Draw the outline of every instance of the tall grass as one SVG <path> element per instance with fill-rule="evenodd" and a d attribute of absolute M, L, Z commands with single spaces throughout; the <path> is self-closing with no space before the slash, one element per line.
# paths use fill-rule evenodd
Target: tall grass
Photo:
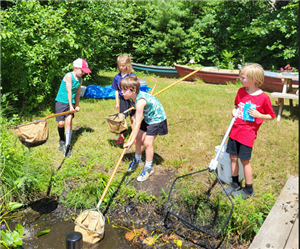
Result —
<path fill-rule="evenodd" d="M 48 120 L 50 134 L 47 142 L 43 145 L 32 149 L 31 153 L 28 177 L 32 176 L 35 180 L 31 182 L 28 194 L 37 198 L 43 195 L 57 195 L 67 205 L 78 208 L 88 208 L 95 207 L 121 153 L 122 148 L 116 144 L 118 136 L 109 132 L 105 117 L 116 112 L 114 99 L 92 99 L 80 98 L 80 112 L 75 114 L 73 121 L 72 148 L 72 156 L 65 159 L 63 153 L 58 152 L 58 144 L 57 123 L 54 118 Z M 169 134 L 165 136 L 158 136 L 154 143 L 155 154 L 154 161 L 154 166 L 159 165 L 180 175 L 207 168 L 215 153 L 215 146 L 220 144 L 231 119 L 231 111 L 234 106 L 234 100 L 240 84 L 217 85 L 186 81 L 178 84 L 157 96 L 164 107 L 167 115 Z M 237 211 L 240 206 L 244 209 L 255 207 L 254 212 L 261 210 L 264 216 L 268 211 L 265 207 L 273 204 L 290 175 L 298 175 L 298 125 L 299 117 L 297 113 L 286 105 L 280 122 L 274 121 L 265 121 L 258 132 L 258 137 L 254 144 L 251 162 L 253 169 L 253 184 L 256 194 L 253 198 L 246 200 L 244 205 L 237 205 Z M 110 197 L 114 195 L 114 201 L 124 202 L 128 198 L 139 198 L 145 200 L 144 193 L 137 194 L 134 186 L 136 177 L 140 174 L 138 170 L 129 175 L 126 174 L 128 163 L 134 155 L 134 145 L 127 153 L 121 164 L 105 201 L 106 206 Z M 8 129 L 4 134 L 8 134 L 1 149 L 12 154 L 12 148 L 17 149 L 14 158 L 9 159 L 9 165 L 6 158 L 1 155 L 1 172 L 5 172 L 5 179 L 11 177 L 10 182 L 15 182 L 14 174 L 23 170 L 18 177 L 24 176 L 24 165 L 26 150 Z M 157 82 L 156 93 L 174 82 L 178 79 L 168 79 L 145 75 L 137 72 L 138 77 L 145 78 L 148 86 L 153 87 Z M 96 84 L 103 86 L 110 85 L 116 72 L 99 72 L 99 82 L 84 82 L 83 85 Z M 42 117 L 51 114 L 50 109 L 30 119 Z M 243 220 L 239 221 L 235 219 L 229 228 L 235 227 L 236 223 L 242 224 Z M 271 99 L 276 114 L 278 109 L 275 105 L 275 99 Z M 20 194 L 15 193 L 10 198 L 19 198 Z M 11 168 L 15 173 L 9 173 Z M 242 212 L 236 214 L 242 216 Z M 1 192 L 6 190 L 2 187 Z"/>

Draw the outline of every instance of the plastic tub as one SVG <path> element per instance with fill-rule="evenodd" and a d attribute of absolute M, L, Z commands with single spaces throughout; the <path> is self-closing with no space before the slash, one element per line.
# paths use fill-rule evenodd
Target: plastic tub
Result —
<path fill-rule="evenodd" d="M 218 163 L 217 168 L 217 173 L 220 179 L 224 182 L 228 184 L 230 184 L 232 181 L 231 168 L 231 164 L 230 155 L 226 152 L 227 144 L 224 144 L 218 159 L 217 158 Z M 243 180 L 244 178 L 244 173 L 243 166 L 240 160 L 241 159 L 238 159 L 239 169 L 239 181 Z M 219 147 L 220 146 L 216 146 L 215 149 L 215 154 L 217 154 Z"/>
<path fill-rule="evenodd" d="M 140 91 L 147 92 L 147 87 L 148 87 L 146 83 L 146 80 L 145 79 L 141 79 L 139 80 L 140 84 Z"/>

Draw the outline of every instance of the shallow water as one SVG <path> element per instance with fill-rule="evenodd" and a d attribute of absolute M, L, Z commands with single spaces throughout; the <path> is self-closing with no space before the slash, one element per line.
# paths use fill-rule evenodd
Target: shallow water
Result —
<path fill-rule="evenodd" d="M 9 222 L 9 226 L 12 230 L 19 222 L 24 228 L 24 236 L 22 248 L 25 249 L 33 249 L 37 248 L 48 249 L 57 249 L 66 248 L 66 237 L 69 233 L 74 231 L 75 224 L 71 218 L 65 215 L 66 218 L 59 218 L 55 216 L 50 213 L 46 214 L 40 214 L 34 211 L 30 207 L 22 212 L 23 216 L 17 219 L 11 220 Z M 99 248 L 103 249 L 122 248 L 134 248 L 124 237 L 119 235 L 123 233 L 118 230 L 111 227 L 110 225 L 106 224 L 104 238 L 99 242 L 94 245 L 84 243 L 82 249 L 94 249 Z M 47 229 L 51 229 L 49 233 L 38 237 L 36 237 L 37 232 L 43 231 Z"/>

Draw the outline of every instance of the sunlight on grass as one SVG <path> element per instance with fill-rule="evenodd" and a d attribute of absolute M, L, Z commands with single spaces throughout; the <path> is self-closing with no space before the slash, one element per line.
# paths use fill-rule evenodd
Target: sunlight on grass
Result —
<path fill-rule="evenodd" d="M 95 206 L 100 198 L 108 178 L 110 177 L 123 149 L 115 143 L 119 135 L 109 132 L 106 117 L 111 114 L 117 113 L 114 99 L 93 99 L 81 98 L 80 105 L 81 111 L 75 114 L 71 144 L 72 148 L 72 156 L 64 159 L 64 154 L 58 151 L 58 144 L 57 123 L 54 118 L 48 119 L 49 133 L 49 139 L 44 145 L 32 149 L 31 154 L 29 173 L 38 176 L 43 175 L 43 179 L 38 183 L 41 190 L 51 190 L 48 194 L 61 196 L 64 203 L 79 208 Z M 169 134 L 165 136 L 158 136 L 154 143 L 154 168 L 159 167 L 175 173 L 173 178 L 207 168 L 211 160 L 215 155 L 215 146 L 220 144 L 231 120 L 231 112 L 236 94 L 241 85 L 237 84 L 218 85 L 206 84 L 199 80 L 194 82 L 183 81 L 157 96 L 166 111 L 168 123 Z M 256 194 L 251 200 L 252 205 L 260 207 L 267 193 L 276 199 L 290 174 L 291 175 L 298 175 L 298 126 L 299 116 L 290 111 L 286 105 L 281 120 L 265 121 L 258 132 L 258 136 L 254 144 L 251 162 L 253 169 L 253 184 Z M 126 170 L 130 161 L 133 159 L 135 150 L 134 146 L 126 152 L 103 204 L 106 205 L 109 198 L 115 194 L 110 208 L 114 207 L 119 203 L 124 203 L 127 198 L 136 198 L 141 201 L 158 201 L 163 197 L 144 193 L 136 190 L 136 178 L 140 173 L 140 169 L 130 174 L 126 174 Z M 156 93 L 178 80 L 174 79 L 160 78 L 137 73 L 138 77 L 145 78 L 148 86 L 153 87 L 157 82 Z M 95 84 L 103 86 L 110 85 L 116 72 L 100 72 L 99 82 L 84 82 L 84 85 Z M 52 111 L 48 110 L 33 119 L 50 115 Z M 276 115 L 279 108 L 275 105 L 275 99 L 271 98 Z M 144 152 L 141 159 L 145 160 Z"/>

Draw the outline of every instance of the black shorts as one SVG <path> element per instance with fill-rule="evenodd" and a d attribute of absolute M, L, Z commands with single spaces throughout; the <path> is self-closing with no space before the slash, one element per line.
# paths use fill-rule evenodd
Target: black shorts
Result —
<path fill-rule="evenodd" d="M 129 100 L 124 99 L 124 97 L 122 96 L 120 96 L 120 113 L 121 113 L 127 110 L 133 106 L 133 103 Z M 133 116 L 135 114 L 135 110 L 131 110 L 129 113 L 130 116 Z M 125 117 L 129 116 L 128 115 L 128 111 L 127 113 L 124 113 Z"/>
<path fill-rule="evenodd" d="M 140 130 L 146 132 L 146 135 L 153 136 L 160 135 L 164 135 L 168 134 L 168 132 L 167 119 L 159 123 L 153 124 L 148 124 L 143 120 L 141 124 Z"/>
<path fill-rule="evenodd" d="M 246 160 L 250 160 L 251 158 L 252 151 L 252 147 L 247 146 L 242 144 L 237 141 L 232 139 L 229 136 L 229 140 L 228 140 L 226 152 L 232 155 L 236 155 L 241 159 Z"/>
<path fill-rule="evenodd" d="M 69 104 L 67 104 L 60 102 L 56 102 L 55 107 L 55 112 L 56 114 L 68 111 L 70 110 L 70 108 Z M 66 119 L 68 115 L 73 115 L 73 119 L 75 117 L 74 112 L 73 114 L 69 114 L 61 115 L 56 117 L 56 121 L 65 121 L 65 119 Z M 75 109 L 75 104 L 72 104 L 74 109 Z"/>

